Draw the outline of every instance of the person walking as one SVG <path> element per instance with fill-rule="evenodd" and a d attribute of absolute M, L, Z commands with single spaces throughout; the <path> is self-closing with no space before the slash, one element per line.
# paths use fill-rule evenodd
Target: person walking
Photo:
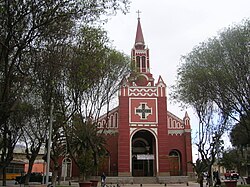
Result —
<path fill-rule="evenodd" d="M 217 170 L 215 173 L 215 182 L 214 186 L 216 187 L 216 186 L 220 187 L 221 186 L 221 182 L 219 173 Z"/>
<path fill-rule="evenodd" d="M 104 171 L 101 176 L 101 187 L 105 187 L 106 185 L 106 177 Z"/>

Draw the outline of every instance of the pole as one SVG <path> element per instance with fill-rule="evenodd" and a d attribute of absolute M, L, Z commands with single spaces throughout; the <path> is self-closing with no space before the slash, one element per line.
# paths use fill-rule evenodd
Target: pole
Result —
<path fill-rule="evenodd" d="M 50 162 L 50 158 L 51 144 L 52 130 L 53 114 L 53 110 L 54 106 L 52 102 L 50 112 L 50 116 L 49 131 L 49 136 L 48 145 L 47 154 L 47 158 L 46 173 L 46 185 L 48 185 L 49 181 L 49 174 Z"/>

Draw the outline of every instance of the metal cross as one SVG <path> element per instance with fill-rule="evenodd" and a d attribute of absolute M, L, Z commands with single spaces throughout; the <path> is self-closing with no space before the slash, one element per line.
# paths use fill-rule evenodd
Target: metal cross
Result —
<path fill-rule="evenodd" d="M 141 11 L 138 10 L 136 13 L 138 14 L 138 19 L 140 19 L 140 15 Z"/>

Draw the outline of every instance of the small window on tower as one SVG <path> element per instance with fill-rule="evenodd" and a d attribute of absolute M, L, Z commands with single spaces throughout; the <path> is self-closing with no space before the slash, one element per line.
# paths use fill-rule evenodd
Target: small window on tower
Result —
<path fill-rule="evenodd" d="M 144 55 L 142 58 L 142 72 L 146 72 L 146 59 Z"/>
<path fill-rule="evenodd" d="M 138 55 L 136 58 L 136 68 L 139 72 L 140 68 L 140 57 Z"/>

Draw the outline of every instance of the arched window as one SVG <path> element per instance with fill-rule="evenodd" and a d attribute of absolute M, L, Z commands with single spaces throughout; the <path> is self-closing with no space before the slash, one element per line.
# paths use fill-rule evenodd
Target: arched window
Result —
<path fill-rule="evenodd" d="M 64 179 L 68 178 L 66 179 L 70 179 L 72 175 L 72 162 L 70 158 L 66 157 L 65 157 L 62 162 L 62 176 Z"/>
<path fill-rule="evenodd" d="M 115 113 L 115 122 L 114 126 L 117 127 L 118 127 L 118 113 Z"/>
<path fill-rule="evenodd" d="M 136 67 L 137 71 L 140 71 L 140 57 L 138 55 L 136 58 Z"/>
<path fill-rule="evenodd" d="M 142 72 L 146 72 L 146 59 L 144 55 L 142 58 Z"/>
<path fill-rule="evenodd" d="M 110 118 L 110 126 L 112 129 L 114 122 L 113 117 L 114 119 L 113 114 Z"/>
<path fill-rule="evenodd" d="M 172 118 L 170 116 L 169 121 L 169 128 L 172 128 Z"/>
<path fill-rule="evenodd" d="M 171 156 L 174 157 L 179 157 L 179 153 L 176 151 L 174 150 L 169 153 L 170 158 Z"/>
<path fill-rule="evenodd" d="M 177 122 L 177 128 L 180 128 L 180 124 L 181 123 Z"/>

